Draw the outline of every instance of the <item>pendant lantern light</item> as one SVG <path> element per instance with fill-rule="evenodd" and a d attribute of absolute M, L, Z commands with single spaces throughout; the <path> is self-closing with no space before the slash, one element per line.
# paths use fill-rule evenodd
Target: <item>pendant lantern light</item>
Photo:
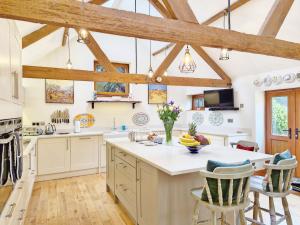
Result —
<path fill-rule="evenodd" d="M 196 69 L 197 66 L 190 53 L 189 46 L 187 45 L 184 56 L 179 66 L 179 68 L 180 72 L 185 73 L 193 73 Z"/>
<path fill-rule="evenodd" d="M 70 44 L 70 40 L 69 31 L 68 29 L 67 37 L 68 51 L 68 60 L 66 66 L 67 64 L 67 69 L 72 69 L 71 55 Z"/>
<path fill-rule="evenodd" d="M 154 73 L 153 69 L 152 68 L 152 54 L 151 56 L 152 52 L 152 42 L 153 41 L 149 40 L 149 57 L 150 61 L 149 64 L 148 77 L 151 78 L 153 77 Z M 149 0 L 148 13 L 150 17 L 151 14 L 151 7 L 150 2 Z"/>
<path fill-rule="evenodd" d="M 88 35 L 88 31 L 84 28 L 80 28 L 78 32 L 78 37 L 77 42 L 80 43 L 86 44 L 89 43 Z M 81 12 L 83 12 L 83 8 L 85 3 L 84 0 L 82 0 L 81 8 Z"/>
<path fill-rule="evenodd" d="M 230 0 L 228 0 L 228 9 L 226 10 L 224 10 L 223 23 L 223 28 L 226 29 L 226 15 L 228 18 L 228 30 L 231 30 L 231 17 Z M 227 48 L 222 48 L 220 54 L 219 60 L 229 60 L 229 49 Z"/>

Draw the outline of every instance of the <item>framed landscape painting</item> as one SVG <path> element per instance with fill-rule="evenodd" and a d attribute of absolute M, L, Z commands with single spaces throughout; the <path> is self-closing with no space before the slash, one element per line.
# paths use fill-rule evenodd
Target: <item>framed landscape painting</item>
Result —
<path fill-rule="evenodd" d="M 97 93 L 98 96 L 122 96 L 127 97 L 129 94 L 129 84 L 127 83 L 123 83 L 103 82 L 95 82 L 94 84 L 94 88 Z M 128 73 L 129 71 L 129 64 L 116 63 L 112 63 L 120 73 Z M 96 61 L 94 63 L 94 70 L 97 72 L 105 72 L 105 67 L 100 64 Z"/>
<path fill-rule="evenodd" d="M 74 81 L 64 80 L 47 80 L 46 78 L 45 83 L 45 91 L 46 103 L 53 103 L 70 104 L 74 104 Z"/>
<path fill-rule="evenodd" d="M 148 103 L 151 104 L 163 104 L 167 103 L 167 85 L 153 84 L 149 84 L 148 87 Z"/>

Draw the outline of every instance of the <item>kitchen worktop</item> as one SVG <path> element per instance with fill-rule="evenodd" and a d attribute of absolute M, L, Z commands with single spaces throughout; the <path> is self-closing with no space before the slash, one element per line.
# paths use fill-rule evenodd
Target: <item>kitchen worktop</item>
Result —
<path fill-rule="evenodd" d="M 134 142 L 130 142 L 127 138 L 115 138 L 105 140 L 112 145 L 117 147 L 141 160 L 146 162 L 156 168 L 170 175 L 177 175 L 195 172 L 206 168 L 207 162 L 209 160 L 216 160 L 228 163 L 239 163 L 248 159 L 252 162 L 261 162 L 272 159 L 272 155 L 267 155 L 267 154 L 238 150 L 229 147 L 213 146 L 214 145 L 207 146 L 200 150 L 198 154 L 190 154 L 188 150 L 183 146 L 178 144 L 174 144 L 171 146 L 166 145 L 146 146 L 142 144 Z M 173 143 L 176 143 L 175 139 Z"/>

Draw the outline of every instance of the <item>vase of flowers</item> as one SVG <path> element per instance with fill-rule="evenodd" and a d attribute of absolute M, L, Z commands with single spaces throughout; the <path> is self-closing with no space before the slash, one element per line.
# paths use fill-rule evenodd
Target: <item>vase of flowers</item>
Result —
<path fill-rule="evenodd" d="M 168 144 L 172 144 L 172 131 L 174 126 L 175 120 L 176 122 L 179 117 L 179 116 L 182 111 L 179 106 L 175 106 L 174 101 L 170 101 L 169 103 L 165 104 L 161 107 L 158 108 L 158 111 L 159 117 L 163 122 L 165 130 L 166 139 L 166 143 Z"/>

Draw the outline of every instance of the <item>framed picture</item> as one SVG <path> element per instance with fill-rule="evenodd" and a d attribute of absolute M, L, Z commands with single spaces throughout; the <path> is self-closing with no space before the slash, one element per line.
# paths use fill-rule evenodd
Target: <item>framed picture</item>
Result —
<path fill-rule="evenodd" d="M 64 80 L 47 80 L 46 78 L 45 83 L 45 97 L 46 103 L 51 103 L 70 104 L 74 104 L 74 81 Z"/>
<path fill-rule="evenodd" d="M 193 95 L 192 98 L 192 110 L 203 110 L 205 109 L 204 104 L 204 94 L 201 94 L 197 95 Z"/>
<path fill-rule="evenodd" d="M 162 104 L 167 103 L 167 85 L 153 84 L 149 84 L 148 87 L 148 104 Z"/>
<path fill-rule="evenodd" d="M 122 96 L 127 97 L 129 94 L 129 84 L 127 83 L 123 83 L 103 82 L 95 82 L 94 84 L 94 88 L 97 93 L 98 96 Z M 120 73 L 129 73 L 129 64 L 116 63 L 112 63 Z M 94 61 L 94 70 L 97 72 L 105 72 L 105 67 L 100 64 L 96 61 Z"/>

